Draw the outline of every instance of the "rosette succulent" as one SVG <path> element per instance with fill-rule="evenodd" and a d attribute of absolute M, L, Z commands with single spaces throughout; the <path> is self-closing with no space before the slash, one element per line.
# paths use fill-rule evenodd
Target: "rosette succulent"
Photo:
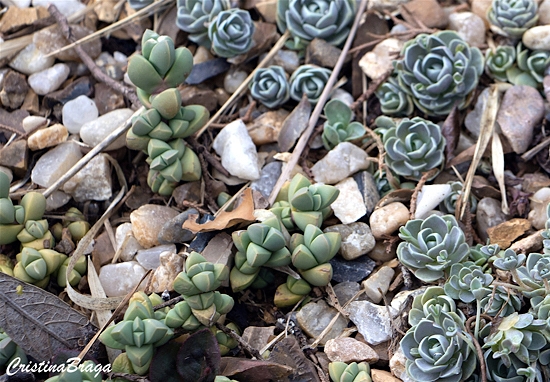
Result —
<path fill-rule="evenodd" d="M 440 211 L 447 214 L 454 214 L 456 210 L 456 204 L 458 199 L 463 193 L 463 183 L 458 181 L 450 182 L 449 183 L 451 187 L 451 191 L 449 195 L 439 204 Z M 477 200 L 474 195 L 470 194 L 469 198 L 470 208 L 471 213 L 475 213 L 477 206 Z"/>
<path fill-rule="evenodd" d="M 327 102 L 323 110 L 327 120 L 324 124 L 323 128 L 322 139 L 324 146 L 327 150 L 330 150 L 340 143 L 346 141 L 351 141 L 359 138 L 364 135 L 366 130 L 362 123 L 356 121 L 352 122 L 353 114 L 349 106 L 337 99 L 330 100 L 332 101 Z"/>
<path fill-rule="evenodd" d="M 517 382 L 544 382 L 545 380 L 542 376 L 540 371 L 522 362 L 512 354 L 510 357 L 511 363 L 508 367 L 502 358 L 494 358 L 491 350 L 487 350 L 484 354 L 487 372 L 488 381 Z"/>
<path fill-rule="evenodd" d="M 329 376 L 333 382 L 372 382 L 370 374 L 370 366 L 367 362 L 362 362 L 358 363 L 354 362 L 347 364 L 343 362 L 330 362 L 329 365 Z"/>
<path fill-rule="evenodd" d="M 444 163 L 444 151 L 446 142 L 441 132 L 441 128 L 436 124 L 430 121 L 417 117 L 410 119 L 404 118 L 397 125 L 390 117 L 380 116 L 374 121 L 378 127 L 375 131 L 381 135 L 386 154 L 385 159 L 386 164 L 398 175 L 411 179 L 418 180 L 422 177 L 423 173 L 433 169 L 441 168 Z"/>
<path fill-rule="evenodd" d="M 253 78 L 249 85 L 250 92 L 253 98 L 269 108 L 276 108 L 289 100 L 290 96 L 289 89 L 289 85 L 286 72 L 284 70 L 281 66 L 273 65 L 269 67 L 257 69 L 254 74 Z"/>
<path fill-rule="evenodd" d="M 530 253 L 527 257 L 525 264 L 516 269 L 518 279 L 514 280 L 523 287 L 522 293 L 526 296 L 531 298 L 538 295 L 542 295 L 550 292 L 549 279 L 550 281 L 550 254 Z"/>
<path fill-rule="evenodd" d="M 212 21 L 220 12 L 231 8 L 229 0 L 177 0 L 177 12 L 176 25 L 182 30 L 189 34 L 188 39 L 209 49 L 211 46 L 211 42 L 208 36 L 208 26 Z"/>
<path fill-rule="evenodd" d="M 392 75 L 389 79 L 378 87 L 375 93 L 380 102 L 382 113 L 386 115 L 401 116 L 409 116 L 414 111 L 414 104 L 410 95 L 404 91 L 400 86 L 396 75 Z"/>
<path fill-rule="evenodd" d="M 433 282 L 446 275 L 453 264 L 461 262 L 468 257 L 469 249 L 463 233 L 453 215 L 436 216 L 432 215 L 425 219 L 409 220 L 400 230 L 399 237 L 404 241 L 399 244 L 397 250 L 397 256 L 404 265 L 414 273 L 416 277 L 425 282 Z"/>
<path fill-rule="evenodd" d="M 475 300 L 479 301 L 491 293 L 491 289 L 489 287 L 493 280 L 493 278 L 490 274 L 484 273 L 481 267 L 469 261 L 461 263 L 456 263 L 451 266 L 450 276 L 444 287 L 445 293 L 452 298 L 469 304 Z"/>
<path fill-rule="evenodd" d="M 537 50 L 533 51 L 527 48 L 525 48 L 521 42 L 516 45 L 517 63 L 517 67 L 523 73 L 516 77 L 512 74 L 510 82 L 514 84 L 523 84 L 530 85 L 537 88 L 542 83 L 545 76 L 545 71 L 550 65 L 550 51 L 542 50 Z M 530 76 L 531 82 L 525 77 Z"/>
<path fill-rule="evenodd" d="M 311 104 L 316 104 L 318 101 L 326 85 L 331 74 L 331 70 L 313 65 L 300 65 L 292 74 L 290 78 L 290 97 L 296 101 L 300 101 L 304 93 Z"/>
<path fill-rule="evenodd" d="M 337 232 L 330 232 L 324 233 L 314 225 L 310 224 L 305 227 L 304 235 L 297 233 L 292 235 L 290 244 L 290 248 L 292 252 L 292 263 L 299 271 L 301 276 L 310 284 L 316 286 L 326 286 L 332 278 L 332 267 L 329 262 L 336 254 L 340 248 L 341 240 L 341 235 Z"/>
<path fill-rule="evenodd" d="M 517 254 L 513 249 L 509 248 L 504 251 L 505 252 L 499 253 L 493 262 L 494 267 L 502 270 L 509 271 L 515 269 L 521 266 L 525 262 L 526 256 L 523 254 Z"/>
<path fill-rule="evenodd" d="M 249 13 L 247 11 L 239 9 L 222 10 L 215 19 L 209 24 L 208 31 L 208 36 L 211 41 L 211 49 L 217 56 L 230 58 L 247 52 L 252 48 L 253 36 L 255 28 Z"/>
<path fill-rule="evenodd" d="M 413 326 L 417 325 L 421 320 L 431 315 L 436 317 L 441 315 L 443 313 L 456 313 L 462 321 L 466 321 L 463 314 L 459 309 L 457 312 L 455 301 L 445 293 L 444 288 L 437 286 L 431 286 L 426 289 L 423 294 L 415 296 L 413 300 L 412 307 L 409 313 L 408 320 L 410 325 Z"/>
<path fill-rule="evenodd" d="M 535 25 L 538 20 L 538 5 L 536 1 L 532 0 L 493 0 L 491 6 L 488 10 L 487 15 L 487 19 L 492 25 L 491 29 L 497 33 L 507 36 L 519 39 L 527 29 Z"/>
<path fill-rule="evenodd" d="M 456 103 L 461 110 L 469 105 L 484 66 L 482 54 L 478 48 L 469 46 L 455 31 L 446 30 L 429 35 L 420 33 L 415 39 L 406 43 L 402 51 L 403 59 L 394 63 L 400 87 L 411 96 L 415 105 L 423 112 L 431 116 L 447 116 Z"/>
<path fill-rule="evenodd" d="M 487 49 L 485 57 L 485 70 L 487 74 L 497 80 L 504 82 L 508 82 L 507 71 L 514 67 L 516 63 L 516 49 L 512 46 L 502 45 L 497 47 L 494 49 Z"/>
<path fill-rule="evenodd" d="M 356 5 L 354 0 L 343 0 L 339 1 L 323 0 L 279 0 L 277 3 L 277 22 L 279 29 L 283 32 L 289 30 L 293 39 L 289 46 L 293 49 L 300 50 L 305 48 L 309 42 L 315 38 L 323 39 L 333 45 L 341 45 L 347 37 L 354 18 Z"/>
<path fill-rule="evenodd" d="M 287 307 L 291 307 L 297 304 L 303 297 L 308 295 L 311 291 L 311 286 L 303 279 L 296 279 L 288 274 L 287 278 L 286 283 L 279 285 L 275 293 L 274 302 L 277 307 L 282 308 Z"/>

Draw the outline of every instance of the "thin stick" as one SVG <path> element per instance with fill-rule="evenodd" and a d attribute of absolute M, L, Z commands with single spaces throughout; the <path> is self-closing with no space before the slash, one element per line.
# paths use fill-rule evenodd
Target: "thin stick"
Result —
<path fill-rule="evenodd" d="M 550 145 L 550 137 L 546 137 L 544 140 L 528 151 L 523 154 L 522 154 L 521 158 L 525 161 L 527 161 L 531 159 L 540 151 L 547 146 Z"/>
<path fill-rule="evenodd" d="M 337 79 L 351 45 L 368 2 L 368 0 L 361 0 L 354 22 L 342 51 L 334 68 L 331 75 L 328 80 L 324 90 L 320 97 L 316 106 L 309 120 L 308 126 L 301 136 L 288 162 L 277 181 L 273 189 L 269 198 L 269 205 L 273 204 L 278 194 L 284 183 L 289 177 L 291 172 L 297 163 L 315 127 L 317 121 L 320 115 L 331 90 Z"/>
<path fill-rule="evenodd" d="M 234 103 L 241 94 L 248 86 L 248 85 L 252 80 L 257 70 L 264 67 L 275 55 L 283 46 L 286 41 L 290 36 L 290 32 L 287 30 L 279 39 L 264 59 L 257 65 L 255 69 L 245 80 L 224 104 L 218 111 L 197 133 L 196 138 L 200 137 L 212 124 L 216 122 L 219 117 Z"/>

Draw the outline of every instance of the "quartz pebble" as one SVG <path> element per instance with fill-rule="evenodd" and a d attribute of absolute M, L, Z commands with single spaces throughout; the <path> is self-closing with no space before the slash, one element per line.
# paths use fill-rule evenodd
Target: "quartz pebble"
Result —
<path fill-rule="evenodd" d="M 371 275 L 362 283 L 362 286 L 365 291 L 365 293 L 370 300 L 375 303 L 379 303 L 387 292 L 389 288 L 390 284 L 395 272 L 391 267 L 387 266 L 382 266 L 378 271 Z M 379 290 L 383 291 L 381 294 Z"/>
<path fill-rule="evenodd" d="M 129 261 L 133 260 L 138 250 L 143 248 L 134 236 L 132 230 L 132 223 L 123 223 L 117 227 L 115 235 L 117 246 L 116 250 L 119 251 L 120 249 L 120 259 L 123 261 Z"/>
<path fill-rule="evenodd" d="M 336 200 L 331 205 L 334 214 L 342 223 L 346 224 L 351 223 L 356 221 L 366 214 L 367 210 L 364 204 L 362 195 L 357 184 L 353 178 L 347 178 L 334 185 L 340 192 Z"/>
<path fill-rule="evenodd" d="M 342 338 L 332 339 L 326 342 L 324 350 L 331 362 L 343 362 L 347 363 L 354 362 L 362 362 L 373 363 L 377 362 L 379 358 L 376 352 L 367 344 L 350 337 L 344 337 Z"/>
<path fill-rule="evenodd" d="M 56 146 L 61 143 L 66 141 L 68 137 L 68 132 L 65 126 L 60 124 L 56 124 L 49 127 L 42 129 L 38 130 L 28 137 L 28 146 L 30 150 L 35 151 L 43 149 L 48 147 L 52 147 Z"/>
<path fill-rule="evenodd" d="M 99 279 L 107 297 L 113 297 L 124 296 L 131 292 L 139 282 L 146 272 L 144 268 L 135 261 L 131 261 L 121 263 L 104 265 L 100 270 Z M 145 280 L 137 290 L 144 290 L 147 280 Z"/>
<path fill-rule="evenodd" d="M 529 29 L 523 34 L 522 39 L 523 44 L 529 48 L 533 50 L 550 50 L 550 25 L 540 25 Z"/>
<path fill-rule="evenodd" d="M 249 135 L 245 125 L 242 120 L 239 119 L 230 123 L 222 129 L 213 142 L 213 147 L 217 154 L 221 156 L 221 164 L 231 175 L 236 176 L 242 179 L 251 180 L 255 180 L 260 178 L 260 168 L 258 164 L 258 157 L 255 145 Z"/>
<path fill-rule="evenodd" d="M 244 71 L 238 70 L 228 72 L 224 78 L 224 88 L 227 93 L 233 94 L 249 75 Z"/>
<path fill-rule="evenodd" d="M 79 134 L 81 128 L 84 123 L 92 121 L 98 118 L 99 114 L 98 108 L 93 100 L 84 95 L 82 95 L 64 104 L 62 111 L 62 116 L 63 124 L 71 134 Z"/>
<path fill-rule="evenodd" d="M 390 372 L 383 370 L 371 369 L 371 376 L 372 382 L 401 382 L 401 380 L 393 376 Z"/>
<path fill-rule="evenodd" d="M 63 206 L 68 203 L 71 199 L 71 196 L 59 190 L 56 190 L 46 198 L 46 211 L 53 211 Z"/>
<path fill-rule="evenodd" d="M 341 236 L 341 242 L 340 253 L 345 260 L 353 260 L 367 253 L 373 249 L 375 245 L 375 240 L 370 228 L 366 223 L 360 222 L 351 222 L 353 223 L 335 225 L 325 228 L 323 232 L 339 232 Z"/>
<path fill-rule="evenodd" d="M 29 75 L 39 72 L 48 68 L 54 64 L 55 58 L 53 57 L 47 57 L 36 47 L 34 43 L 31 43 L 22 50 L 10 61 L 9 66 L 14 69 L 22 73 Z"/>
<path fill-rule="evenodd" d="M 324 331 L 333 318 L 338 312 L 337 310 L 327 305 L 324 301 L 320 300 L 321 301 L 308 303 L 298 311 L 296 318 L 299 325 L 309 337 L 317 339 L 320 334 Z M 336 338 L 340 335 L 347 326 L 348 320 L 341 315 L 340 314 L 332 327 L 325 336 L 321 339 L 320 344 L 324 345 L 328 340 Z"/>
<path fill-rule="evenodd" d="M 546 209 L 547 211 L 547 206 L 550 201 L 550 188 L 546 187 L 540 189 L 536 192 L 530 197 L 530 210 L 528 216 L 528 218 L 534 228 L 538 230 L 545 228 L 545 224 L 548 219 Z"/>
<path fill-rule="evenodd" d="M 26 8 L 30 6 L 31 2 L 31 0 L 3 0 L 3 3 L 7 6 L 15 6 L 19 8 Z"/>
<path fill-rule="evenodd" d="M 379 79 L 384 76 L 388 69 L 392 64 L 395 54 L 399 54 L 404 44 L 403 42 L 395 38 L 388 38 L 377 44 L 372 51 L 366 53 L 359 61 L 359 65 L 363 72 L 374 81 Z"/>
<path fill-rule="evenodd" d="M 129 119 L 133 115 L 133 111 L 130 109 L 124 108 L 126 109 L 118 109 L 103 115 L 96 119 L 85 123 L 81 126 L 80 135 L 83 142 L 93 147 L 97 146 L 102 141 L 110 134 Z M 107 150 L 115 150 L 124 147 L 126 140 L 124 134 L 108 146 Z"/>
<path fill-rule="evenodd" d="M 77 143 L 68 141 L 61 144 L 52 149 L 40 157 L 32 171 L 31 176 L 31 181 L 45 188 L 50 186 L 70 169 L 76 162 L 82 158 L 82 154 Z"/>
<path fill-rule="evenodd" d="M 145 248 L 150 248 L 159 245 L 158 235 L 164 224 L 169 220 L 178 215 L 178 212 L 172 208 L 160 205 L 147 204 L 133 211 L 130 215 L 130 219 L 132 224 L 132 231 L 139 244 Z"/>
<path fill-rule="evenodd" d="M 486 32 L 484 20 L 479 16 L 471 12 L 458 12 L 449 14 L 449 28 L 458 32 L 459 36 L 467 42 L 471 46 L 479 47 L 485 44 L 486 40 L 485 36 Z"/>
<path fill-rule="evenodd" d="M 394 232 L 400 227 L 404 225 L 409 219 L 409 210 L 405 205 L 399 202 L 393 202 L 375 210 L 370 217 L 370 225 L 373 236 L 377 239 L 381 239 L 385 236 L 391 235 Z"/>
<path fill-rule="evenodd" d="M 68 78 L 70 71 L 69 66 L 63 63 L 58 63 L 51 67 L 35 73 L 31 74 L 28 79 L 29 85 L 37 95 L 44 95 L 50 93 L 58 89 L 64 81 Z"/>
<path fill-rule="evenodd" d="M 341 142 L 323 158 L 311 167 L 311 171 L 314 177 L 315 181 L 327 184 L 334 184 L 361 170 L 366 170 L 370 164 L 366 152 L 350 142 Z"/>
<path fill-rule="evenodd" d="M 279 50 L 269 63 L 269 65 L 277 65 L 283 67 L 286 73 L 291 74 L 299 67 L 300 63 L 300 59 L 296 51 L 288 50 Z"/>
<path fill-rule="evenodd" d="M 405 290 L 398 293 L 394 296 L 391 302 L 391 306 L 398 312 L 401 312 L 406 306 L 407 301 L 409 297 L 413 298 L 424 293 L 427 287 L 421 287 L 414 290 Z"/>
<path fill-rule="evenodd" d="M 486 242 L 488 238 L 487 229 L 502 223 L 507 220 L 507 216 L 502 212 L 501 205 L 500 201 L 492 198 L 485 197 L 478 202 L 476 213 L 477 227 L 477 232 L 482 242 Z"/>
<path fill-rule="evenodd" d="M 37 129 L 37 128 L 44 127 L 48 124 L 48 119 L 44 117 L 38 116 L 34 116 L 30 115 L 32 116 L 25 117 L 22 122 L 22 126 L 25 131 L 25 132 L 29 133 Z"/>
<path fill-rule="evenodd" d="M 388 310 L 394 317 L 397 312 L 392 308 L 384 306 L 376 305 L 368 301 L 354 301 L 349 304 L 348 309 L 350 320 L 356 325 L 358 330 L 369 345 L 375 345 L 391 339 L 392 332 L 390 316 L 389 317 Z"/>
<path fill-rule="evenodd" d="M 178 274 L 183 270 L 184 260 L 182 256 L 172 251 L 164 251 L 159 255 L 160 266 L 157 267 L 151 277 L 151 281 L 148 286 L 149 291 L 155 293 L 161 293 L 165 291 L 173 291 L 173 283 Z"/>
<path fill-rule="evenodd" d="M 112 188 L 111 169 L 109 160 L 106 154 L 100 154 L 91 159 L 85 166 L 63 185 L 63 190 L 72 196 L 78 202 L 84 202 L 90 200 L 96 200 L 100 201 L 107 200 L 112 196 Z"/>
<path fill-rule="evenodd" d="M 415 219 L 423 219 L 427 217 L 430 211 L 437 207 L 451 192 L 451 186 L 448 184 L 435 184 L 431 185 L 424 185 L 418 195 L 415 213 Z"/>
<path fill-rule="evenodd" d="M 135 259 L 143 268 L 147 270 L 151 269 L 155 269 L 160 266 L 160 255 L 164 252 L 177 253 L 175 244 L 169 244 L 167 245 L 161 245 L 157 246 L 147 249 L 142 249 L 138 250 Z"/>

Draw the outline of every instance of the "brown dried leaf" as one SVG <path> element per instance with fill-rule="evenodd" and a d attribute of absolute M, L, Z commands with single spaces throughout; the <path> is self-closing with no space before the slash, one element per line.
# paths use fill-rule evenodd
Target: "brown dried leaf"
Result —
<path fill-rule="evenodd" d="M 380 208 L 386 205 L 394 202 L 409 203 L 413 194 L 414 190 L 402 188 L 404 189 L 400 189 L 394 190 L 390 192 L 378 201 L 376 208 Z"/>
<path fill-rule="evenodd" d="M 246 358 L 222 357 L 221 359 L 220 372 L 221 375 L 243 381 L 254 382 L 264 382 L 282 380 L 292 374 L 293 370 L 291 367 L 285 366 L 277 363 L 265 361 L 245 359 Z"/>
<path fill-rule="evenodd" d="M 285 152 L 290 150 L 295 145 L 296 141 L 307 127 L 311 112 L 311 104 L 304 93 L 304 95 L 299 103 L 296 107 L 284 121 L 278 137 L 278 143 L 281 152 Z"/>
<path fill-rule="evenodd" d="M 441 127 L 441 131 L 446 140 L 445 153 L 446 167 L 448 168 L 449 163 L 454 156 L 454 152 L 457 146 L 459 138 L 460 132 L 460 121 L 457 104 L 455 105 Z"/>
<path fill-rule="evenodd" d="M 238 207 L 229 212 L 223 211 L 213 220 L 200 224 L 196 222 L 198 215 L 191 214 L 188 219 L 184 223 L 182 228 L 190 230 L 194 233 L 203 232 L 207 232 L 221 230 L 234 226 L 240 223 L 250 223 L 255 221 L 254 212 L 254 202 L 251 189 L 247 188 L 243 193 L 242 200 Z"/>
<path fill-rule="evenodd" d="M 472 184 L 472 192 L 476 198 L 481 199 L 488 197 L 496 199 L 500 199 L 501 195 L 498 189 L 490 185 L 488 181 L 484 178 L 478 175 L 475 175 Z"/>

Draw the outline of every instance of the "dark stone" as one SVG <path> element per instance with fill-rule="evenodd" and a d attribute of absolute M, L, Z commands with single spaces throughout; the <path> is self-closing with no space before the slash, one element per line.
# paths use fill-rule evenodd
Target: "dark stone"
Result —
<path fill-rule="evenodd" d="M 306 64 L 312 64 L 331 69 L 335 67 L 342 50 L 326 42 L 324 39 L 314 38 L 308 45 L 306 52 Z M 346 58 L 346 61 L 350 61 L 351 57 L 349 54 Z"/>
<path fill-rule="evenodd" d="M 211 232 L 199 232 L 190 244 L 189 247 L 190 250 L 195 251 L 201 253 L 205 248 L 212 238 L 218 234 L 215 230 Z M 208 221 L 214 220 L 214 215 L 203 215 L 199 220 L 199 224 L 203 224 Z"/>
<path fill-rule="evenodd" d="M 95 86 L 95 96 L 94 100 L 98 109 L 100 115 L 106 114 L 111 111 L 125 107 L 125 103 L 124 98 L 122 94 L 116 91 L 107 85 L 103 83 L 96 83 Z"/>
<path fill-rule="evenodd" d="M 196 204 L 200 203 L 201 199 L 201 181 L 196 181 L 194 182 L 188 182 L 176 187 L 172 193 L 172 196 L 178 208 L 182 208 L 186 207 L 182 204 L 185 202 L 196 203 Z"/>
<path fill-rule="evenodd" d="M 278 161 L 274 161 L 269 163 L 262 168 L 259 179 L 252 182 L 250 186 L 251 189 L 259 191 L 265 198 L 269 198 L 270 195 L 281 173 L 282 169 L 282 162 Z"/>
<path fill-rule="evenodd" d="M 158 235 L 158 240 L 160 244 L 164 244 L 181 243 L 186 242 L 192 240 L 195 236 L 195 234 L 188 230 L 182 228 L 183 223 L 188 219 L 190 214 L 198 214 L 198 210 L 191 208 L 183 212 L 164 224 L 160 231 Z"/>
<path fill-rule="evenodd" d="M 367 212 L 360 220 L 368 222 L 369 218 L 377 204 L 380 199 L 380 196 L 377 187 L 376 182 L 372 174 L 367 171 L 361 171 L 352 176 L 354 180 L 355 180 L 362 195 Z"/>
<path fill-rule="evenodd" d="M 214 77 L 225 72 L 229 69 L 231 65 L 227 62 L 225 58 L 215 58 L 210 60 L 194 65 L 192 70 L 185 83 L 189 85 L 196 85 L 202 83 L 206 80 L 210 78 Z"/>
<path fill-rule="evenodd" d="M 8 146 L 0 149 L 0 165 L 4 166 L 10 169 L 14 172 L 16 176 L 21 177 L 25 175 L 27 169 L 28 161 L 28 155 L 27 140 L 20 140 L 14 142 Z"/>
<path fill-rule="evenodd" d="M 25 76 L 15 71 L 9 70 L 3 82 L 3 87 L 0 93 L 0 100 L 3 105 L 8 108 L 15 109 L 19 108 L 22 104 L 26 96 L 29 89 Z"/>
<path fill-rule="evenodd" d="M 371 274 L 376 265 L 376 262 L 366 256 L 359 257 L 358 259 L 352 260 L 346 260 L 339 256 L 335 256 L 330 262 L 333 269 L 333 275 L 332 280 L 338 282 L 360 282 Z"/>
<path fill-rule="evenodd" d="M 216 108 L 218 104 L 216 94 L 213 90 L 205 88 L 194 86 L 188 86 L 180 91 L 182 98 L 182 103 L 184 106 L 191 105 L 202 105 L 211 112 Z"/>
<path fill-rule="evenodd" d="M 44 96 L 43 103 L 43 107 L 47 109 L 51 109 L 55 106 L 60 104 L 63 105 L 67 102 L 81 95 L 85 95 L 89 97 L 92 97 L 94 89 L 91 82 L 89 77 L 81 77 L 71 83 L 63 89 L 56 91 Z"/>
<path fill-rule="evenodd" d="M 289 381 L 296 382 L 313 382 L 320 381 L 317 371 L 313 362 L 306 358 L 305 354 L 301 349 L 296 338 L 293 336 L 288 336 L 275 344 L 267 360 L 273 362 L 288 366 L 295 370 L 288 378 Z"/>

